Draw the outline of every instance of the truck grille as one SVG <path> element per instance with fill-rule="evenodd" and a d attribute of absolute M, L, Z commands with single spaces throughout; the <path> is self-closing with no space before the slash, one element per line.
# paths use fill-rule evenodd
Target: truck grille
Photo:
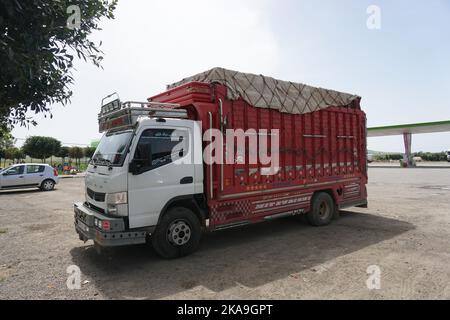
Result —
<path fill-rule="evenodd" d="M 94 191 L 88 188 L 87 189 L 87 193 L 90 198 L 98 202 L 104 202 L 105 200 L 105 193 L 94 192 Z"/>
<path fill-rule="evenodd" d="M 89 208 L 99 213 L 104 214 L 105 214 L 105 210 L 94 205 L 88 202 L 86 202 L 85 205 Z"/>

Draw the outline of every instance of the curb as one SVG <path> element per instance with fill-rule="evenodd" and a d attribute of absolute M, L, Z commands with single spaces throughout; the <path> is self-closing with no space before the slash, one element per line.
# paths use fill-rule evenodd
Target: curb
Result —
<path fill-rule="evenodd" d="M 389 169 L 450 169 L 450 166 L 419 166 L 408 168 L 403 168 L 399 166 L 370 166 L 369 164 L 368 168 Z"/>
<path fill-rule="evenodd" d="M 85 175 L 73 175 L 71 176 L 59 176 L 59 179 L 72 179 L 81 178 L 85 178 Z"/>

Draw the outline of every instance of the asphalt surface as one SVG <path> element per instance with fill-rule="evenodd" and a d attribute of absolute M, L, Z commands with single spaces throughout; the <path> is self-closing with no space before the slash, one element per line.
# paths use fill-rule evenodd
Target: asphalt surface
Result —
<path fill-rule="evenodd" d="M 350 209 L 331 225 L 323 228 L 314 228 L 291 218 L 204 235 L 199 252 L 183 259 L 167 261 L 157 257 L 152 248 L 146 245 L 113 249 L 101 255 L 97 254 L 91 243 L 80 242 L 73 228 L 73 202 L 84 200 L 83 179 L 78 178 L 61 180 L 55 191 L 46 193 L 33 190 L 17 191 L 0 191 L 0 299 L 253 299 L 450 299 L 450 169 L 422 169 L 370 168 L 369 209 Z M 80 289 L 69 289 L 67 285 L 68 273 L 74 265 L 81 270 Z"/>

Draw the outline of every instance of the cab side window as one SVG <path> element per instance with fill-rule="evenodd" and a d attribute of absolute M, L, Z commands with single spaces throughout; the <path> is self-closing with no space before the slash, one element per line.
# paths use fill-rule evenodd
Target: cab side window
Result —
<path fill-rule="evenodd" d="M 134 157 L 136 159 L 142 159 L 146 157 L 141 150 L 147 150 L 143 145 L 147 144 L 151 146 L 152 154 L 152 165 L 144 171 L 153 170 L 168 164 L 181 158 L 187 155 L 188 151 L 188 130 L 162 129 L 148 129 L 143 132 L 140 138 Z"/>

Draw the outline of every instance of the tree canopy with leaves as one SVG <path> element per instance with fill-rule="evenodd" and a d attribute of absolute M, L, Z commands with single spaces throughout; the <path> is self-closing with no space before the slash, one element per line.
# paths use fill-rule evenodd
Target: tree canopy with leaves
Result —
<path fill-rule="evenodd" d="M 117 4 L 117 0 L 79 0 L 75 1 L 63 0 L 35 0 L 31 1 L 1 0 L 0 5 L 0 61 L 1 65 L 0 80 L 0 126 L 6 124 L 13 125 L 18 124 L 23 125 L 36 124 L 35 120 L 28 116 L 28 112 L 51 114 L 50 105 L 56 103 L 66 104 L 72 95 L 70 87 L 74 82 L 72 75 L 73 64 L 75 55 L 99 66 L 102 59 L 102 53 L 99 48 L 101 44 L 96 44 L 88 38 L 92 32 L 100 29 L 98 24 L 101 18 L 114 19 L 113 13 Z"/>
<path fill-rule="evenodd" d="M 55 156 L 61 157 L 62 163 L 64 163 L 66 158 L 70 156 L 69 155 L 70 147 L 66 146 L 62 146 L 59 151 L 57 155 L 56 153 Z"/>
<path fill-rule="evenodd" d="M 23 152 L 27 155 L 33 158 L 44 160 L 52 156 L 59 154 L 61 146 L 61 142 L 51 137 L 32 136 L 27 139 L 24 144 L 22 148 Z"/>
<path fill-rule="evenodd" d="M 81 164 L 80 163 L 80 159 L 83 158 L 84 154 L 83 149 L 80 147 L 71 147 L 69 150 L 69 157 L 76 160 L 77 165 Z"/>
<path fill-rule="evenodd" d="M 89 159 L 91 159 L 93 156 L 96 150 L 96 148 L 94 147 L 85 147 L 84 150 L 84 156 Z"/>
<path fill-rule="evenodd" d="M 14 145 L 14 140 L 12 135 L 11 135 L 10 131 L 5 128 L 1 128 L 0 126 L 0 150 L 2 150 L 13 147 Z"/>

